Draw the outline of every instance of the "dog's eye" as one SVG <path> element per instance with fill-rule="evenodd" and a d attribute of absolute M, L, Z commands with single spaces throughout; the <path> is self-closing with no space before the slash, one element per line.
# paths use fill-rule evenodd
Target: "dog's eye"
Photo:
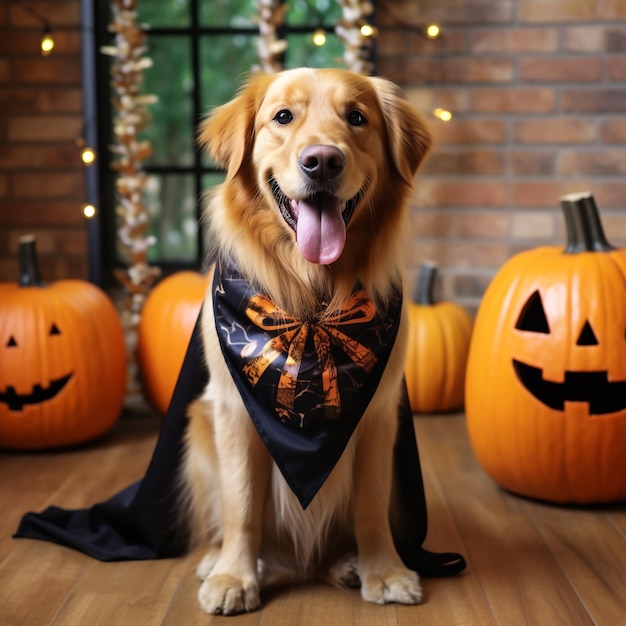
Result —
<path fill-rule="evenodd" d="M 293 114 L 287 109 L 280 110 L 275 116 L 274 120 L 280 124 L 283 125 L 289 124 L 293 119 Z"/>
<path fill-rule="evenodd" d="M 348 115 L 348 121 L 350 125 L 355 126 L 360 126 L 366 123 L 367 120 L 361 112 L 357 110 L 352 110 Z"/>

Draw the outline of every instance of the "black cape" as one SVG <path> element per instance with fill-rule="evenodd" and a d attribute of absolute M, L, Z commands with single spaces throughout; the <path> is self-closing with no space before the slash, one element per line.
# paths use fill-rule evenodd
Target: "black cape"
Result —
<path fill-rule="evenodd" d="M 186 410 L 189 403 L 199 396 L 208 381 L 208 373 L 203 356 L 198 322 L 195 327 L 155 449 L 144 478 L 106 500 L 87 509 L 67 510 L 52 506 L 40 513 L 26 513 L 13 537 L 45 540 L 75 549 L 101 561 L 145 560 L 183 556 L 187 549 L 187 538 L 176 523 L 176 480 L 182 456 L 184 431 L 187 423 Z M 432 553 L 422 547 L 427 531 L 427 511 L 420 464 L 413 425 L 413 418 L 405 388 L 399 412 L 399 428 L 394 453 L 394 478 L 399 510 L 391 524 L 397 549 L 406 566 L 426 577 L 451 576 L 465 569 L 466 563 L 462 556 L 454 553 Z"/>

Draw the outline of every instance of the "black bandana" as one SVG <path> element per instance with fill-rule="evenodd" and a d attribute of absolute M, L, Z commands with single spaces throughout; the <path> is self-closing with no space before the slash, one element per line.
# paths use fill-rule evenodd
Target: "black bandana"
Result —
<path fill-rule="evenodd" d="M 213 282 L 213 301 L 216 327 L 221 348 L 230 372 L 256 428 L 288 484 L 305 509 L 309 504 L 339 459 L 375 392 L 382 376 L 398 331 L 402 301 L 400 288 L 387 310 L 378 315 L 373 303 L 364 290 L 356 290 L 338 312 L 320 322 L 303 322 L 281 310 L 258 289 L 252 287 L 233 264 L 218 262 Z"/>

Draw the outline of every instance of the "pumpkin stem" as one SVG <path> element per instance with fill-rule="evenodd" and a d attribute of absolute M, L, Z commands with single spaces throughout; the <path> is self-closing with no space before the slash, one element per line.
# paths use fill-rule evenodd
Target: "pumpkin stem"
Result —
<path fill-rule="evenodd" d="M 19 283 L 20 287 L 37 287 L 45 286 L 45 282 L 42 279 L 38 266 L 35 245 L 36 241 L 34 235 L 25 235 L 19 238 L 19 272 L 20 270 Z"/>
<path fill-rule="evenodd" d="M 434 282 L 438 266 L 436 262 L 432 261 L 421 263 L 418 275 L 416 288 L 414 298 L 415 303 L 429 306 L 435 304 L 433 295 L 434 289 Z"/>
<path fill-rule="evenodd" d="M 616 249 L 606 240 L 599 214 L 593 195 L 588 192 L 566 195 L 561 197 L 561 207 L 565 217 L 567 241 L 564 253 L 569 254 L 584 252 L 607 252 Z"/>

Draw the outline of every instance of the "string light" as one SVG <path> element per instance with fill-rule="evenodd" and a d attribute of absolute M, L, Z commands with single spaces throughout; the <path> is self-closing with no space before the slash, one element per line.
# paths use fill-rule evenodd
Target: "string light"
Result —
<path fill-rule="evenodd" d="M 425 31 L 428 38 L 433 39 L 437 39 L 441 34 L 441 30 L 439 26 L 439 25 L 433 23 L 428 25 L 427 26 Z"/>
<path fill-rule="evenodd" d="M 81 160 L 85 166 L 91 166 L 95 162 L 96 158 L 96 154 L 95 150 L 86 144 L 85 139 L 81 136 L 76 140 L 76 144 L 80 151 L 80 156 Z"/>
<path fill-rule="evenodd" d="M 449 110 L 441 108 L 440 109 L 439 107 L 434 109 L 433 113 L 435 117 L 442 121 L 447 122 L 451 120 L 452 118 L 452 114 Z"/>
<path fill-rule="evenodd" d="M 86 219 L 91 219 L 95 216 L 97 212 L 96 208 L 93 204 L 89 203 L 85 203 L 84 205 L 83 203 L 82 210 L 83 214 Z"/>
<path fill-rule="evenodd" d="M 51 31 L 49 27 L 45 25 L 40 45 L 41 47 L 41 52 L 43 56 L 49 56 L 53 49 L 55 44 L 54 40 L 51 35 Z"/>
<path fill-rule="evenodd" d="M 88 147 L 84 147 L 81 151 L 80 155 L 82 161 L 84 165 L 89 166 L 95 162 L 96 158 L 96 153 L 92 148 Z"/>
<path fill-rule="evenodd" d="M 313 32 L 312 36 L 312 40 L 315 45 L 320 47 L 326 44 L 327 38 L 325 30 L 322 28 L 318 28 Z"/>
<path fill-rule="evenodd" d="M 360 32 L 363 37 L 371 37 L 375 36 L 376 32 L 375 28 L 371 25 L 366 23 L 367 24 L 363 24 L 360 28 Z"/>

